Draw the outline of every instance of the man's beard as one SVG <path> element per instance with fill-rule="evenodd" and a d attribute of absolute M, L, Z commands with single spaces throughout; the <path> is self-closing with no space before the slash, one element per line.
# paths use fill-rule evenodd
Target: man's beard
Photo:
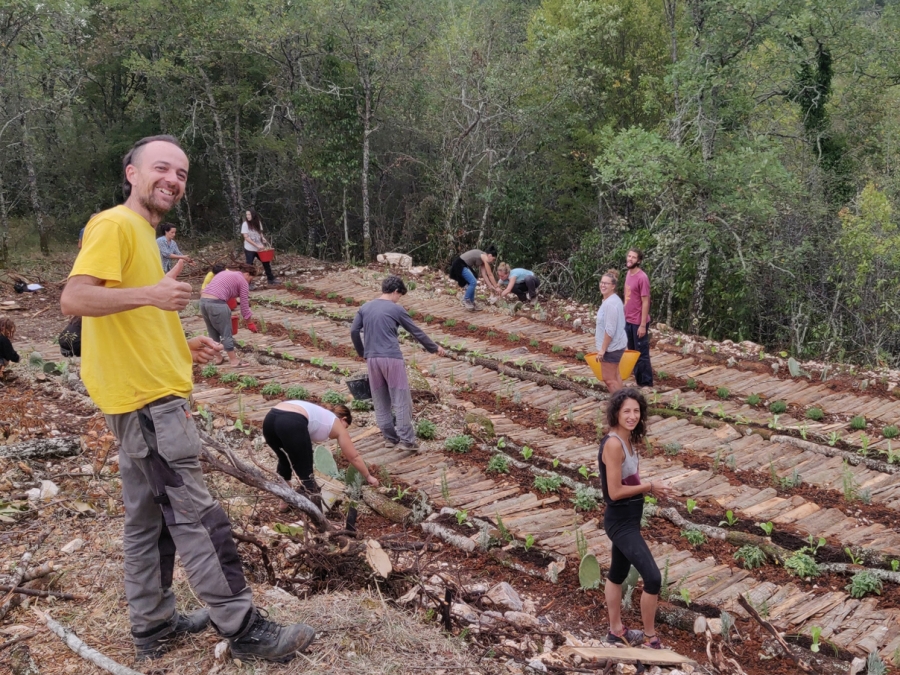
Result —
<path fill-rule="evenodd" d="M 172 209 L 166 205 L 160 203 L 155 200 L 156 192 L 156 188 L 154 187 L 149 196 L 142 196 L 140 199 L 140 204 L 150 213 L 162 217 Z M 177 198 L 173 204 L 173 208 L 177 202 Z"/>

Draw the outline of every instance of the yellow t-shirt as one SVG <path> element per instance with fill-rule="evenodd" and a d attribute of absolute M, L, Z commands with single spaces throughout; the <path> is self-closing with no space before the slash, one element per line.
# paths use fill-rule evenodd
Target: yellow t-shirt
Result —
<path fill-rule="evenodd" d="M 147 306 L 102 317 L 84 317 L 82 332 L 82 378 L 93 401 L 106 415 L 132 412 L 157 399 L 170 395 L 188 397 L 192 390 L 192 359 L 178 313 Z M 154 230 L 148 221 L 125 206 L 121 205 L 98 214 L 89 221 L 84 234 L 83 244 L 69 276 L 87 275 L 102 279 L 108 288 L 131 288 L 155 285 L 164 276 Z"/>
<path fill-rule="evenodd" d="M 203 281 L 201 287 L 201 291 L 205 289 L 209 284 L 215 276 L 213 272 L 209 271 Z"/>

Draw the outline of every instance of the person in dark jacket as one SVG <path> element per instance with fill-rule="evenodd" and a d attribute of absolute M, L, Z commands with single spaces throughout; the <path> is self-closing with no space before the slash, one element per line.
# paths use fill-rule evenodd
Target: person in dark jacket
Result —
<path fill-rule="evenodd" d="M 10 318 L 0 318 L 0 377 L 4 377 L 4 370 L 9 362 L 19 363 L 20 357 L 13 347 L 12 342 L 16 329 L 15 323 Z"/>
<path fill-rule="evenodd" d="M 427 351 L 443 356 L 446 351 L 431 340 L 412 320 L 404 308 L 398 304 L 401 297 L 408 292 L 402 278 L 392 275 L 382 281 L 382 296 L 364 304 L 358 311 L 351 328 L 351 338 L 358 355 L 366 359 L 369 379 L 375 409 L 376 421 L 388 446 L 396 446 L 399 442 L 402 449 L 413 450 L 419 449 L 412 423 L 412 402 L 408 379 L 397 333 L 400 325 L 422 344 Z"/>

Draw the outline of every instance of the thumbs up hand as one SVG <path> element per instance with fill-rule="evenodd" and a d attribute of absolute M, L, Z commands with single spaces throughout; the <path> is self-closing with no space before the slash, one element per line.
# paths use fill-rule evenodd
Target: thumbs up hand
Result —
<path fill-rule="evenodd" d="M 184 261 L 180 259 L 167 274 L 155 285 L 149 288 L 151 305 L 167 311 L 178 311 L 185 308 L 190 301 L 192 289 L 189 283 L 178 281 L 177 277 L 183 269 Z"/>

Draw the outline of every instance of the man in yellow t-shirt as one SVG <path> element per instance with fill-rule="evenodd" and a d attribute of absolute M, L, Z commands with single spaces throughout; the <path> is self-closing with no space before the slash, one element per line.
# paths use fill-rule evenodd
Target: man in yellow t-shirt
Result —
<path fill-rule="evenodd" d="M 82 375 L 87 389 L 120 443 L 119 465 L 125 511 L 124 539 L 125 587 L 137 659 L 155 658 L 169 649 L 177 636 L 203 631 L 210 622 L 230 642 L 233 658 L 253 657 L 287 661 L 314 639 L 314 629 L 302 623 L 283 626 L 266 621 L 253 604 L 226 513 L 208 492 L 199 465 L 200 440 L 187 399 L 192 389 L 192 360 L 202 364 L 213 360 L 222 346 L 204 335 L 187 341 L 177 312 L 189 304 L 192 286 L 176 279 L 184 264 L 180 260 L 168 274 L 163 274 L 154 228 L 185 193 L 189 162 L 174 136 L 156 136 L 139 140 L 123 160 L 125 203 L 95 215 L 87 225 L 81 249 L 61 298 L 62 313 L 84 317 L 82 339 Z M 176 550 L 196 593 L 209 607 L 186 616 L 177 613 L 171 588 Z"/>

